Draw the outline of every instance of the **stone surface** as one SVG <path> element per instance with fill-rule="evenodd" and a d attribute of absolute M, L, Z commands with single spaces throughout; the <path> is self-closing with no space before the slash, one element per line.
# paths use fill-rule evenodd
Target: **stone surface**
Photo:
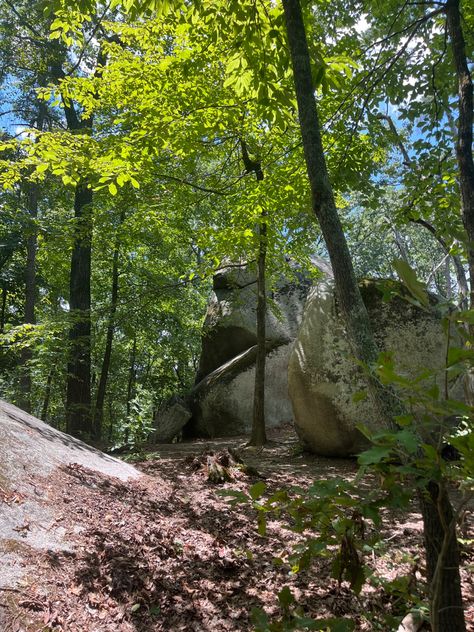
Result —
<path fill-rule="evenodd" d="M 214 276 L 214 291 L 209 304 L 205 320 L 200 361 L 195 386 L 189 398 L 189 404 L 193 415 L 185 433 L 194 436 L 227 436 L 249 432 L 252 423 L 256 349 L 256 275 L 246 265 L 228 264 Z M 287 369 L 293 342 L 300 326 L 307 294 L 312 282 L 294 266 L 294 276 L 292 280 L 282 278 L 269 297 L 266 325 L 267 358 L 266 362 L 265 405 L 266 424 L 269 428 L 291 420 L 292 415 L 288 392 Z M 327 274 L 331 274 L 329 265 L 323 259 L 315 258 L 313 264 Z"/>
<path fill-rule="evenodd" d="M 381 427 L 369 399 L 355 401 L 354 395 L 365 389 L 364 382 L 353 358 L 341 317 L 338 313 L 332 280 L 325 280 L 314 285 L 309 294 L 302 324 L 289 361 L 289 392 L 293 407 L 295 427 L 304 445 L 314 453 L 326 456 L 345 456 L 356 453 L 365 446 L 365 442 L 355 425 L 362 423 L 374 429 Z M 446 351 L 446 343 L 439 315 L 434 306 L 430 312 L 425 312 L 400 298 L 394 298 L 388 303 L 383 302 L 381 293 L 374 281 L 366 281 L 360 284 L 363 297 L 369 313 L 377 343 L 380 349 L 393 351 L 397 371 L 406 376 L 415 376 L 424 368 L 439 369 L 437 381 L 441 389 L 443 385 L 443 369 Z"/>
<path fill-rule="evenodd" d="M 191 417 L 192 413 L 187 407 L 184 402 L 174 401 L 159 411 L 155 418 L 155 429 L 152 436 L 152 441 L 158 443 L 171 443 L 177 437 Z"/>
<path fill-rule="evenodd" d="M 256 322 L 257 286 L 255 273 L 244 264 L 230 264 L 218 271 L 213 280 L 213 292 L 210 299 L 203 328 L 202 348 L 196 382 L 200 382 L 205 376 L 249 348 L 256 344 Z M 280 279 L 269 298 L 266 322 L 266 339 L 270 342 L 289 342 L 295 339 L 302 318 L 305 301 L 311 283 L 305 275 L 297 272 L 297 280 Z M 314 258 L 314 265 L 327 273 L 331 273 L 328 264 L 320 258 Z"/>
<path fill-rule="evenodd" d="M 252 423 L 255 370 L 256 346 L 253 346 L 217 369 L 201 381 L 193 390 L 191 407 L 193 416 L 188 430 L 192 435 L 204 437 L 227 436 L 249 433 Z M 292 342 L 275 346 L 268 345 L 269 351 L 266 358 L 265 415 L 267 427 L 274 427 L 292 420 L 292 411 L 288 393 L 287 370 Z"/>
<path fill-rule="evenodd" d="M 70 550 L 70 546 L 64 528 L 58 525 L 56 507 L 48 505 L 46 497 L 39 493 L 35 482 L 38 477 L 45 477 L 61 465 L 78 464 L 105 474 L 125 480 L 141 477 L 141 473 L 132 466 L 107 455 L 70 436 L 58 431 L 16 407 L 0 400 L 0 542 L 0 587 L 13 586 L 25 573 L 21 547 L 37 550 Z M 2 494 L 20 494 L 21 502 L 2 502 Z"/>

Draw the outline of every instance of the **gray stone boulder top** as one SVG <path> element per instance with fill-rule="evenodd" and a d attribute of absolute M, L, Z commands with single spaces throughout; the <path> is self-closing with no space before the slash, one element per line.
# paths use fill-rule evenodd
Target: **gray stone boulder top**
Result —
<path fill-rule="evenodd" d="M 203 328 L 202 348 L 196 380 L 196 384 L 217 369 L 256 344 L 257 340 L 256 326 L 257 280 L 255 266 L 244 261 L 236 262 L 225 261 L 213 277 L 213 291 L 208 306 Z M 291 342 L 296 337 L 301 321 L 307 294 L 312 284 L 312 276 L 293 261 L 287 260 L 288 267 L 291 271 L 287 277 L 283 276 L 274 284 L 272 291 L 268 290 L 268 307 L 266 317 L 266 339 L 279 345 L 282 341 Z M 332 277 L 330 264 L 318 256 L 311 259 L 311 263 L 324 277 Z"/>
<path fill-rule="evenodd" d="M 61 466 L 81 466 L 124 481 L 141 477 L 141 473 L 132 466 L 105 454 L 72 437 L 53 428 L 31 415 L 12 405 L 0 400 L 0 568 L 0 587 L 13 586 L 29 571 L 22 554 L 23 549 L 43 551 L 68 550 L 72 548 L 64 528 L 57 523 L 58 507 L 48 501 L 48 495 L 40 481 L 44 481 Z"/>
<path fill-rule="evenodd" d="M 75 463 L 122 480 L 140 477 L 140 472 L 130 465 L 104 453 L 69 435 L 57 430 L 33 416 L 0 399 L 0 448 L 2 456 L 0 463 L 0 479 L 11 479 L 20 477 L 26 474 L 37 474 L 46 475 L 57 466 Z"/>

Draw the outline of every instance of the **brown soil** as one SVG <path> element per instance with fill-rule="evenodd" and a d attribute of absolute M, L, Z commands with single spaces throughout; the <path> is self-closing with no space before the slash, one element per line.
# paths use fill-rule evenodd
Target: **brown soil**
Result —
<path fill-rule="evenodd" d="M 65 530 L 67 540 L 75 545 L 71 551 L 37 551 L 24 547 L 25 562 L 32 570 L 20 587 L 0 589 L 0 621 L 5 631 L 24 632 L 59 630 L 71 632 L 245 631 L 255 629 L 249 618 L 252 607 L 263 608 L 270 617 L 282 618 L 276 593 L 288 585 L 305 617 L 344 617 L 354 622 L 356 630 L 390 630 L 383 616 L 390 614 L 401 617 L 408 611 L 403 600 L 389 595 L 380 587 L 368 586 L 356 597 L 344 581 L 340 586 L 331 576 L 331 557 L 315 561 L 309 569 L 291 575 L 288 564 L 275 565 L 275 557 L 284 558 L 298 538 L 281 519 L 270 519 L 266 537 L 258 536 L 255 512 L 249 506 L 232 506 L 216 492 L 223 489 L 247 491 L 258 478 L 238 472 L 234 481 L 217 486 L 208 482 L 204 470 L 191 467 L 192 457 L 231 446 L 239 449 L 246 462 L 258 469 L 270 490 L 337 476 L 352 480 L 358 470 L 355 461 L 318 458 L 299 453 L 295 436 L 288 430 L 273 434 L 271 443 L 262 451 L 241 448 L 242 438 L 154 447 L 152 457 L 137 465 L 147 475 L 127 483 L 78 465 L 63 465 L 47 478 L 37 479 L 47 503 L 56 506 L 57 521 Z M 391 514 L 385 517 L 385 544 L 369 554 L 366 562 L 380 574 L 391 579 L 411 572 L 414 582 L 423 587 L 422 525 L 415 506 L 411 512 L 398 516 Z M 472 571 L 473 551 L 463 550 L 463 587 L 469 631 L 474 631 L 474 604 Z"/>

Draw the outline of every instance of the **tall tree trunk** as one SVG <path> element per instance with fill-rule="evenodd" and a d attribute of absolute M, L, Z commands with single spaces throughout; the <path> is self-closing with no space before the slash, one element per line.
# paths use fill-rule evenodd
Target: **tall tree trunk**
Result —
<path fill-rule="evenodd" d="M 447 25 L 450 37 L 454 63 L 458 82 L 459 107 L 458 130 L 456 148 L 461 196 L 462 217 L 468 240 L 468 255 L 470 282 L 470 308 L 474 308 L 474 165 L 472 145 L 473 141 L 474 106 L 473 87 L 472 77 L 470 73 L 465 50 L 465 42 L 461 23 L 460 6 L 460 0 L 448 0 L 446 5 Z"/>
<path fill-rule="evenodd" d="M 134 338 L 132 351 L 131 352 L 130 361 L 129 376 L 127 388 L 127 396 L 126 407 L 127 421 L 129 417 L 131 412 L 131 402 L 133 398 L 135 388 L 136 374 L 136 367 L 135 369 L 136 360 L 137 344 L 136 335 Z M 125 435 L 125 443 L 128 443 L 129 434 L 128 423 Z"/>
<path fill-rule="evenodd" d="M 39 186 L 36 182 L 27 184 L 27 210 L 29 217 L 29 224 L 26 244 L 27 254 L 25 273 L 25 292 L 24 315 L 23 322 L 26 324 L 35 324 L 36 288 L 36 264 L 37 242 L 37 232 L 35 224 L 38 212 Z M 19 406 L 27 412 L 31 412 L 31 377 L 29 364 L 32 354 L 30 347 L 26 347 L 21 351 L 20 366 L 20 391 Z"/>
<path fill-rule="evenodd" d="M 458 255 L 450 254 L 451 249 L 445 240 L 438 233 L 434 226 L 425 220 L 418 218 L 408 220 L 424 227 L 431 233 L 441 246 L 444 252 L 449 255 L 453 262 L 455 269 L 456 276 L 460 297 L 459 304 L 462 309 L 468 308 L 469 287 L 468 283 L 462 262 Z"/>
<path fill-rule="evenodd" d="M 72 323 L 69 335 L 69 356 L 66 401 L 66 423 L 68 433 L 88 439 L 93 433 L 91 378 L 91 271 L 93 216 L 92 207 L 93 198 L 92 189 L 87 186 L 88 182 L 84 180 L 76 186 L 74 206 L 76 226 L 71 260 L 70 283 L 70 306 Z M 72 132 L 93 133 L 93 117 L 80 118 L 72 101 L 63 97 L 64 111 L 68 128 Z M 94 76 L 100 79 L 106 58 L 101 45 L 99 51 Z M 59 64 L 53 66 L 52 71 L 53 77 L 60 82 L 65 76 L 62 59 Z"/>
<path fill-rule="evenodd" d="M 74 207 L 75 213 L 75 233 L 71 261 L 70 284 L 70 310 L 72 322 L 69 334 L 69 354 L 66 401 L 66 409 L 67 431 L 72 435 L 87 438 L 91 436 L 93 431 L 91 413 L 91 322 L 90 318 L 91 302 L 91 253 L 92 231 L 92 191 L 84 182 L 76 186 Z"/>
<path fill-rule="evenodd" d="M 251 438 L 248 445 L 257 446 L 263 446 L 266 442 L 265 415 L 265 375 L 266 353 L 266 333 L 265 329 L 266 325 L 266 261 L 267 239 L 267 226 L 265 217 L 265 213 L 262 213 L 261 222 L 258 229 L 259 241 L 258 267 L 257 282 L 257 350 L 255 372 L 255 381 Z"/>
<path fill-rule="evenodd" d="M 109 316 L 106 335 L 106 343 L 98 387 L 94 415 L 94 433 L 96 438 L 100 439 L 102 434 L 103 416 L 104 403 L 112 353 L 112 349 L 115 326 L 115 317 L 117 308 L 118 298 L 119 264 L 119 245 L 117 240 L 115 246 L 113 255 L 111 301 Z M 123 222 L 124 215 L 122 214 L 120 223 Z"/>
<path fill-rule="evenodd" d="M 459 570 L 460 560 L 457 542 L 456 526 L 451 503 L 446 489 L 443 482 L 430 481 L 427 486 L 420 495 L 420 504 L 422 512 L 424 525 L 424 542 L 426 555 L 427 578 L 430 589 L 430 624 L 433 632 L 462 632 L 466 631 L 464 616 Z"/>
<path fill-rule="evenodd" d="M 252 428 L 249 445 L 256 446 L 263 446 L 266 442 L 265 415 L 265 375 L 266 353 L 266 312 L 267 308 L 266 287 L 266 264 L 267 242 L 267 230 L 266 213 L 262 209 L 258 230 L 257 284 L 257 308 L 256 312 L 257 338 L 257 349 L 255 371 Z M 246 142 L 240 138 L 243 164 L 247 173 L 255 173 L 257 181 L 263 181 L 264 175 L 260 160 L 250 159 Z"/>
<path fill-rule="evenodd" d="M 302 138 L 312 197 L 313 210 L 319 222 L 328 250 L 334 274 L 337 299 L 346 325 L 349 340 L 356 358 L 369 365 L 377 359 L 378 351 L 371 329 L 368 315 L 357 284 L 350 255 L 334 201 L 333 191 L 329 179 L 321 138 L 319 121 L 312 81 L 310 61 L 304 24 L 299 0 L 283 0 L 286 27 L 292 63 Z M 437 595 L 436 604 L 440 627 L 433 632 L 456 630 L 461 632 L 465 630 L 465 626 L 460 586 L 459 563 L 449 570 L 451 590 L 442 590 L 447 588 L 445 578 L 437 580 L 442 589 Z M 443 493 L 443 502 L 439 503 L 432 487 L 435 483 L 429 483 L 421 506 L 426 536 L 433 542 L 433 532 L 439 538 L 444 538 L 445 532 L 441 525 L 453 523 L 450 517 L 452 510 L 448 496 Z M 393 417 L 399 411 L 390 392 L 383 392 L 377 384 L 371 381 L 369 388 L 382 420 L 390 427 L 394 427 Z M 446 537 L 446 559 L 454 563 L 458 559 L 456 537 Z M 433 561 L 433 552 L 438 556 L 439 550 L 430 546 L 426 548 L 428 572 L 434 567 L 439 568 Z M 447 569 L 441 567 L 440 574 Z M 429 574 L 428 581 L 434 580 Z M 448 619 L 454 623 L 447 623 Z"/>
<path fill-rule="evenodd" d="M 26 246 L 27 252 L 25 275 L 24 323 L 33 325 L 36 321 L 35 315 L 36 299 L 36 266 L 37 244 L 37 231 L 36 222 L 38 214 L 38 208 L 40 188 L 37 182 L 28 182 L 26 191 L 27 203 L 27 211 L 29 218 Z M 31 413 L 31 376 L 29 364 L 32 356 L 32 350 L 27 346 L 22 350 L 20 361 L 21 368 L 20 383 L 20 407 Z M 46 116 L 46 107 L 45 103 L 40 103 L 36 120 L 36 127 L 39 132 L 43 132 Z M 40 78 L 39 85 L 45 85 L 45 78 Z"/>
<path fill-rule="evenodd" d="M 45 389 L 43 404 L 41 413 L 40 417 L 42 421 L 46 422 L 48 417 L 50 400 L 51 398 L 52 383 L 55 370 L 54 365 L 49 372 Z"/>
<path fill-rule="evenodd" d="M 8 292 L 8 287 L 6 281 L 2 281 L 2 298 L 1 302 L 0 323 L 0 333 L 3 335 L 6 322 L 6 311 Z"/>

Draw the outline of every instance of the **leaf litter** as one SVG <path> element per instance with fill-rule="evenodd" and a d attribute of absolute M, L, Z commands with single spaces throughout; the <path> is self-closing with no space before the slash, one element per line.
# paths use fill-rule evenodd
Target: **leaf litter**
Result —
<path fill-rule="evenodd" d="M 309 568 L 292 575 L 286 557 L 300 536 L 289 530 L 283 518 L 269 520 L 264 538 L 258 534 L 255 511 L 248 505 L 231 505 L 217 490 L 247 493 L 262 477 L 269 491 L 310 484 L 313 480 L 337 476 L 352 480 L 358 468 L 354 460 L 320 458 L 298 452 L 293 432 L 287 429 L 273 433 L 272 442 L 261 451 L 241 449 L 242 438 L 151 447 L 154 452 L 138 465 L 145 476 L 125 483 L 79 465 L 62 466 L 46 479 L 36 480 L 45 489 L 45 500 L 58 508 L 58 519 L 75 548 L 71 551 L 28 552 L 35 570 L 22 590 L 11 592 L 1 606 L 11 613 L 5 632 L 170 632 L 245 631 L 255 629 L 249 617 L 253 607 L 264 610 L 270 618 L 283 616 L 278 594 L 287 586 L 305 617 L 344 617 L 355 623 L 355 630 L 382 630 L 373 621 L 391 610 L 402 617 L 401 605 L 380 587 L 366 586 L 357 597 L 345 582 L 339 583 L 331 577 L 331 559 L 317 559 Z M 423 566 L 420 561 L 410 564 L 407 559 L 422 560 L 422 524 L 415 506 L 410 514 L 389 515 L 384 522 L 386 546 L 383 552 L 367 560 L 373 569 L 390 580 L 411 573 L 414 581 L 422 582 Z M 463 552 L 463 586 L 469 630 L 474 631 L 474 605 L 471 549 Z"/>

